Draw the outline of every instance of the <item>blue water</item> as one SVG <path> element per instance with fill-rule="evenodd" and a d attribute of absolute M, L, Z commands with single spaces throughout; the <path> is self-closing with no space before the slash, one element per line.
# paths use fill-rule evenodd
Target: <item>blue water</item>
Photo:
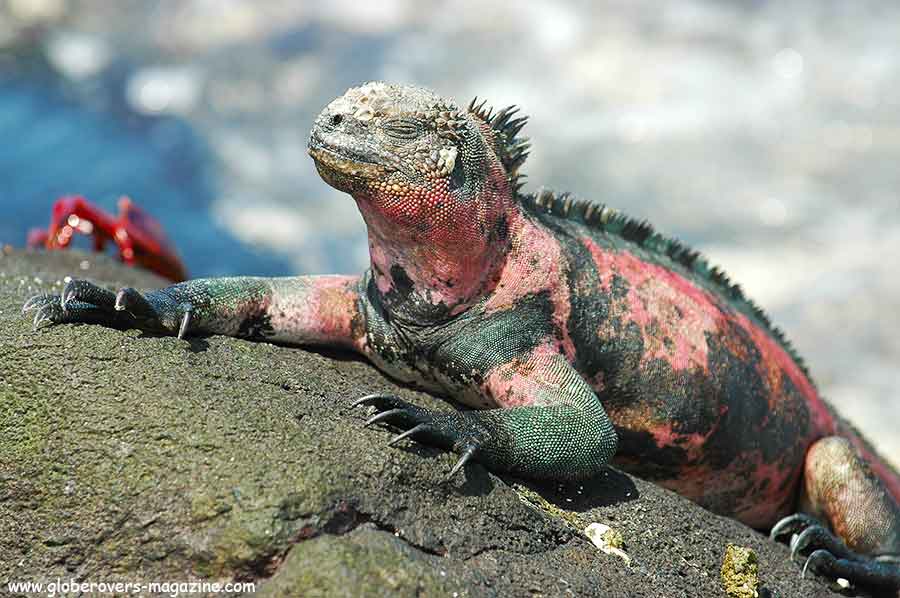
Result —
<path fill-rule="evenodd" d="M 291 267 L 277 256 L 247 246 L 213 221 L 209 211 L 216 183 L 216 166 L 203 142 L 184 121 L 171 117 L 150 117 L 134 114 L 112 96 L 92 95 L 106 100 L 105 105 L 95 106 L 39 72 L 0 74 L 0 242 L 23 247 L 28 229 L 47 226 L 53 201 L 61 195 L 81 194 L 105 210 L 115 214 L 118 196 L 127 194 L 160 221 L 193 276 L 251 273 L 268 275 L 289 274 Z"/>

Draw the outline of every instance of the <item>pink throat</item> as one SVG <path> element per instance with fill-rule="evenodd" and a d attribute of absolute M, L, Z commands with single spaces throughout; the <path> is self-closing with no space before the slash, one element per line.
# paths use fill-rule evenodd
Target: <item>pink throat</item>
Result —
<path fill-rule="evenodd" d="M 362 197 L 355 198 L 368 228 L 369 250 L 373 276 L 378 289 L 386 301 L 402 297 L 421 305 L 442 306 L 449 310 L 447 315 L 456 315 L 476 303 L 493 289 L 505 264 L 511 240 L 522 226 L 522 217 L 514 206 L 502 201 L 459 200 L 451 197 L 442 201 L 429 201 L 432 197 L 419 197 L 405 203 L 415 205 L 412 209 L 399 202 L 381 202 Z"/>

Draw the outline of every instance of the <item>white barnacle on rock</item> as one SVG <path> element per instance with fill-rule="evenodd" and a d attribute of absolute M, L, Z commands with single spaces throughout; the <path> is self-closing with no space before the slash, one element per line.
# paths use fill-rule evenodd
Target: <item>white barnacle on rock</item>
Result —
<path fill-rule="evenodd" d="M 455 147 L 443 148 L 438 151 L 438 168 L 442 174 L 449 174 L 454 170 L 458 151 Z"/>
<path fill-rule="evenodd" d="M 584 533 L 592 543 L 600 549 L 603 553 L 614 555 L 624 560 L 626 564 L 630 564 L 632 558 L 621 548 L 624 544 L 621 533 L 604 524 L 598 523 L 591 523 L 585 528 Z"/>

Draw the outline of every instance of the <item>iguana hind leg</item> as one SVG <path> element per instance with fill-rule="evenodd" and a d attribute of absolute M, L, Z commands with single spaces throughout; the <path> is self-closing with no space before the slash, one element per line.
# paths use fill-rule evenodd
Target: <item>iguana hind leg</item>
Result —
<path fill-rule="evenodd" d="M 856 452 L 848 440 L 837 435 L 821 439 L 811 446 L 806 457 L 804 476 L 804 491 L 799 508 L 811 515 L 798 514 L 782 519 L 772 529 L 772 537 L 792 535 L 791 546 L 792 556 L 799 554 L 809 555 L 803 568 L 830 578 L 844 578 L 855 584 L 900 589 L 900 507 L 868 465 Z M 826 529 L 819 521 L 831 527 Z"/>

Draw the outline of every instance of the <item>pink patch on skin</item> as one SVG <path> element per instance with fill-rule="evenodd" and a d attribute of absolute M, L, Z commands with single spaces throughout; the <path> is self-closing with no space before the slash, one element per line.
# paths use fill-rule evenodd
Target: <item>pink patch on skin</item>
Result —
<path fill-rule="evenodd" d="M 444 305 L 453 313 L 460 313 L 493 289 L 507 249 L 503 233 L 514 236 L 523 220 L 519 212 L 512 208 L 506 177 L 498 162 L 488 177 L 492 182 L 478 198 L 459 199 L 449 188 L 449 177 L 430 180 L 427 186 L 419 187 L 403 184 L 395 187 L 373 185 L 368 191 L 354 195 L 368 229 L 371 261 L 376 284 L 381 293 L 389 293 L 399 282 L 392 279 L 391 269 L 396 266 L 403 269 L 419 299 L 434 305 Z"/>
<path fill-rule="evenodd" d="M 557 352 L 561 352 L 571 361 L 575 356 L 575 347 L 568 330 L 568 324 L 571 308 L 568 286 L 564 283 L 565 277 L 560 269 L 564 261 L 559 242 L 548 230 L 524 219 L 515 237 L 498 281 L 484 307 L 485 315 L 514 308 L 523 297 L 548 291 L 553 309 L 552 317 L 554 325 L 562 334 Z"/>
<path fill-rule="evenodd" d="M 647 310 L 641 298 L 637 293 L 630 290 L 627 296 L 627 300 L 630 308 L 630 314 L 632 321 L 636 322 L 642 329 L 646 329 L 652 323 L 652 318 L 650 314 Z"/>
<path fill-rule="evenodd" d="M 353 325 L 353 321 L 358 312 L 356 288 L 359 278 L 355 276 L 326 275 L 302 277 L 302 282 L 305 286 L 302 293 L 296 290 L 296 281 L 291 281 L 291 287 L 283 292 L 279 290 L 277 280 L 273 283 L 273 294 L 266 311 L 269 316 L 271 325 L 279 333 L 273 339 L 302 344 L 323 344 L 336 345 L 363 350 L 365 341 L 363 334 L 359 339 Z"/>
<path fill-rule="evenodd" d="M 707 434 L 694 433 L 686 434 L 675 432 L 671 426 L 667 427 L 656 427 L 651 432 L 656 442 L 658 448 L 663 448 L 673 446 L 678 446 L 686 451 L 689 459 L 695 459 L 701 457 L 705 443 L 709 437 L 717 428 L 718 424 L 711 428 Z"/>
<path fill-rule="evenodd" d="M 684 277 L 661 266 L 643 261 L 626 250 L 611 250 L 602 248 L 591 238 L 585 237 L 580 240 L 591 253 L 601 278 L 601 290 L 610 295 L 613 276 L 618 275 L 628 282 L 626 300 L 618 315 L 638 325 L 644 340 L 645 351 L 641 364 L 645 365 L 653 359 L 663 359 L 670 363 L 674 371 L 697 369 L 707 371 L 708 346 L 705 332 L 716 333 L 725 316 L 716 297 Z M 663 338 L 670 338 L 673 346 L 665 346 Z"/>
<path fill-rule="evenodd" d="M 484 307 L 486 313 L 504 311 L 514 307 L 521 298 L 528 295 L 538 293 L 558 284 L 562 260 L 559 242 L 545 229 L 526 221 L 520 233 L 514 241 L 496 287 Z"/>
<path fill-rule="evenodd" d="M 553 344 L 544 344 L 533 349 L 524 360 L 516 359 L 508 363 L 502 364 L 490 371 L 481 387 L 482 394 L 491 398 L 497 407 L 506 408 L 547 404 L 540 399 L 547 389 L 557 387 L 560 382 L 545 375 L 548 370 L 546 366 L 560 357 L 558 350 Z"/>

